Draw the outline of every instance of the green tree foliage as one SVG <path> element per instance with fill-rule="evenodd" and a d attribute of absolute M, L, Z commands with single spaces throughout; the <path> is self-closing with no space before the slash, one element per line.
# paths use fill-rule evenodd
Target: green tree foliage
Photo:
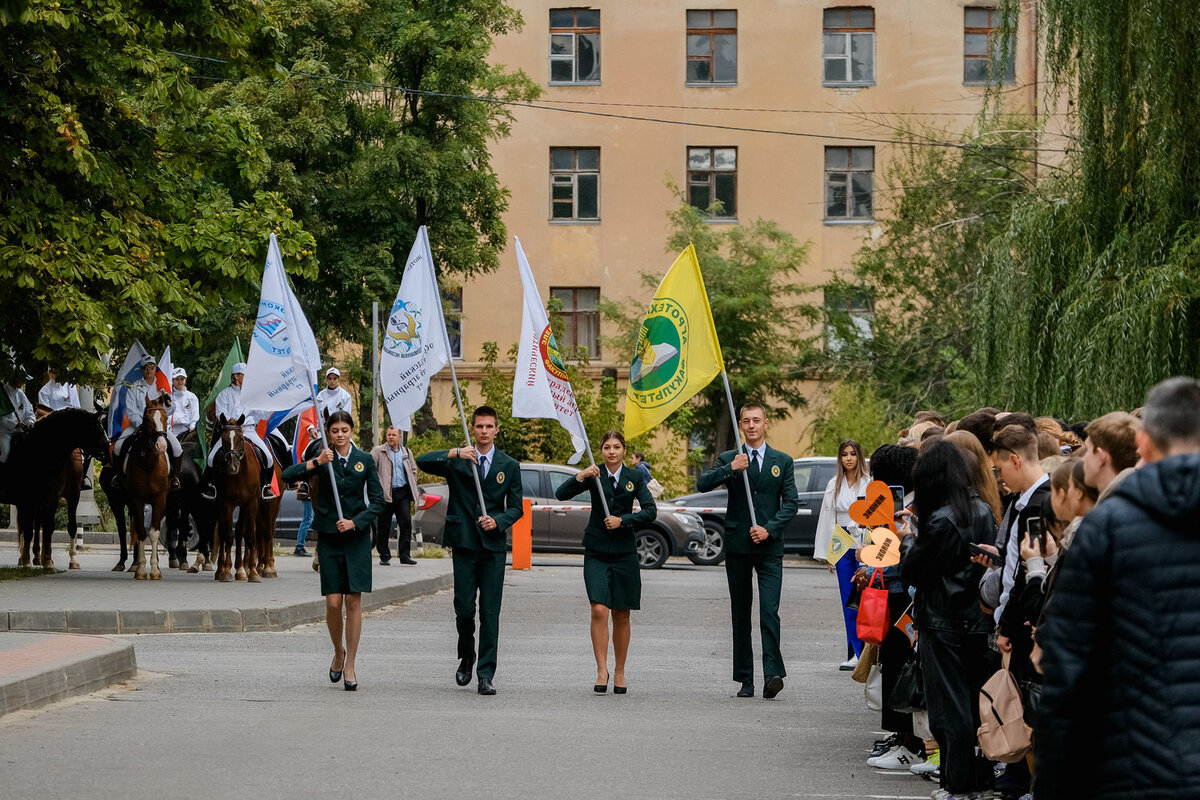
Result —
<path fill-rule="evenodd" d="M 820 316 L 819 309 L 802 301 L 808 289 L 793 280 L 808 256 L 808 245 L 799 243 L 775 222 L 760 219 L 734 226 L 708 224 L 712 213 L 684 203 L 668 215 L 673 227 L 668 239 L 668 253 L 677 254 L 690 243 L 694 244 L 706 287 L 735 405 L 751 400 L 765 402 L 772 418 L 783 418 L 807 403 L 801 391 L 806 367 L 813 360 L 815 339 L 811 332 Z M 689 416 L 678 413 L 666 422 L 670 430 L 686 439 L 698 434 L 716 453 L 734 447 L 733 426 L 720 377 L 694 398 Z M 646 304 L 629 300 L 622 303 L 608 302 L 601 305 L 603 315 L 618 326 L 618 335 L 609 340 L 617 351 L 632 354 Z M 669 262 L 664 258 L 664 272 L 641 273 L 642 284 L 652 293 L 660 282 Z"/>
<path fill-rule="evenodd" d="M 976 326 L 976 385 L 1002 404 L 1070 417 L 1089 417 L 1112 409 L 1138 407 L 1151 384 L 1172 374 L 1198 374 L 1200 362 L 1200 106 L 1194 100 L 1200 69 L 1195 53 L 1200 37 L 1200 22 L 1191 6 L 1167 0 L 1133 0 L 1123 3 L 1092 3 L 1085 0 L 1045 0 L 1038 8 L 1046 39 L 1046 64 L 1059 91 L 1074 95 L 1079 146 L 1065 161 L 1070 174 L 1047 181 L 1015 208 L 1009 226 L 988 247 Z"/>
<path fill-rule="evenodd" d="M 837 456 L 840 442 L 849 439 L 857 440 L 862 446 L 865 455 L 869 456 L 879 445 L 895 442 L 897 431 L 904 426 L 892 420 L 889 402 L 881 396 L 872 382 L 855 380 L 836 384 L 818 408 L 811 430 L 811 454 L 818 456 Z"/>
<path fill-rule="evenodd" d="M 184 50 L 222 59 L 242 56 L 253 32 L 267 27 L 261 4 L 250 0 L 163 5 L 129 0 L 34 0 L 7 4 L 0 16 L 0 308 L 0 339 L 15 362 L 3 367 L 55 365 L 62 380 L 106 382 L 102 356 L 112 349 L 119 359 L 132 339 L 139 336 L 151 349 L 195 339 L 194 319 L 222 300 L 243 298 L 255 292 L 270 232 L 277 232 L 292 266 L 313 273 L 312 244 L 279 196 L 263 189 L 266 156 L 257 130 L 245 114 L 210 105 L 195 84 L 192 70 L 171 52 Z"/>

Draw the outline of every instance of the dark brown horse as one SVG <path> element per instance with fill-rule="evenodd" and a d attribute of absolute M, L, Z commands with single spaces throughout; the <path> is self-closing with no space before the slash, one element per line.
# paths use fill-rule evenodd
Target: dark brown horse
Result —
<path fill-rule="evenodd" d="M 165 535 L 165 515 L 169 481 L 168 441 L 166 437 L 168 414 L 160 399 L 147 400 L 142 423 L 126 444 L 125 479 L 131 530 L 135 537 L 135 580 L 162 580 L 159 565 L 159 540 Z M 144 509 L 147 504 L 151 508 L 149 532 L 145 524 Z M 149 573 L 145 567 L 149 555 Z M 147 539 L 149 539 L 149 554 L 147 552 Z"/>
<path fill-rule="evenodd" d="M 236 580 L 260 581 L 258 562 L 259 548 L 255 537 L 261 501 L 260 466 L 252 444 L 244 439 L 242 432 L 243 416 L 231 421 L 221 415 L 216 419 L 222 447 L 213 460 L 213 475 L 217 490 L 217 523 L 213 554 L 216 559 L 215 579 L 224 582 Z M 231 553 L 236 541 L 236 565 Z M 235 528 L 233 518 L 235 509 L 239 512 Z"/>

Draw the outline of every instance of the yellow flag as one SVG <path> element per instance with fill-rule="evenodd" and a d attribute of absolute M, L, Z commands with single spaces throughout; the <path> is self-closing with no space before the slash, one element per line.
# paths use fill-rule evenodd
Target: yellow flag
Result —
<path fill-rule="evenodd" d="M 633 438 L 651 430 L 711 382 L 724 368 L 717 334 L 694 247 L 690 243 L 676 260 L 658 287 L 642 325 L 631 366 L 625 413 L 625 437 Z"/>
<path fill-rule="evenodd" d="M 829 565 L 833 565 L 844 556 L 855 548 L 856 542 L 852 536 L 840 525 L 835 525 L 833 531 L 826 560 Z"/>

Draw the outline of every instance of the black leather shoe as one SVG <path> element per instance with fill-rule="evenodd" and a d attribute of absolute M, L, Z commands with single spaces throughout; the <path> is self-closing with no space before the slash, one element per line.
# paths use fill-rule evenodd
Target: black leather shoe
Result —
<path fill-rule="evenodd" d="M 331 668 L 329 670 L 329 676 L 331 683 L 336 683 L 342 680 L 343 673 L 343 669 L 334 670 L 331 664 Z M 344 658 L 343 660 L 343 667 L 344 669 Z"/>
<path fill-rule="evenodd" d="M 379 565 L 383 566 L 387 566 L 390 565 L 391 560 L 389 559 L 381 559 L 379 563 Z"/>
<path fill-rule="evenodd" d="M 755 689 L 753 681 L 744 681 L 736 696 L 740 698 L 751 697 L 755 696 Z"/>
<path fill-rule="evenodd" d="M 345 691 L 356 691 L 358 687 L 358 682 L 354 680 L 345 679 L 343 683 Z"/>
<path fill-rule="evenodd" d="M 485 678 L 480 678 L 478 682 L 478 694 L 490 696 L 496 694 L 496 691 L 489 679 Z"/>
<path fill-rule="evenodd" d="M 614 694 L 621 695 L 626 694 L 628 690 L 628 686 L 618 686 L 614 684 L 613 691 Z"/>
<path fill-rule="evenodd" d="M 418 562 L 410 558 L 401 558 L 399 563 L 406 565 L 414 565 Z"/>
<path fill-rule="evenodd" d="M 781 676 L 768 676 L 765 683 L 763 695 L 764 699 L 771 699 L 778 695 L 780 691 L 784 688 L 784 682 Z"/>
<path fill-rule="evenodd" d="M 81 490 L 93 490 L 93 485 L 91 479 L 85 476 L 81 482 Z"/>
<path fill-rule="evenodd" d="M 465 686 L 470 683 L 474 661 L 473 659 L 462 659 L 455 674 L 455 681 L 458 686 Z"/>

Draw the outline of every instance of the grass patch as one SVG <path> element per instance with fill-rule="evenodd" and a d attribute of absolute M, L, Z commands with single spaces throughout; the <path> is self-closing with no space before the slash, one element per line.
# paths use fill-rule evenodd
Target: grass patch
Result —
<path fill-rule="evenodd" d="M 418 558 L 443 559 L 448 557 L 448 550 L 438 545 L 428 544 L 423 544 L 422 546 L 413 551 L 413 557 Z"/>
<path fill-rule="evenodd" d="M 61 572 L 64 570 L 54 570 L 44 569 L 40 567 L 0 567 L 0 581 L 17 580 L 42 576 Z"/>

